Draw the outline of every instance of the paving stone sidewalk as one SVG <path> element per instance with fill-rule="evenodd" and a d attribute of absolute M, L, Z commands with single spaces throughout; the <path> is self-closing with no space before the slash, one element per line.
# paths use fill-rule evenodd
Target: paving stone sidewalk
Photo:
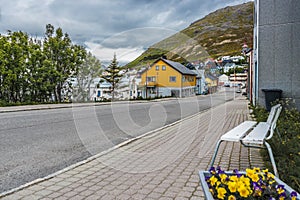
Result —
<path fill-rule="evenodd" d="M 107 200 L 116 199 L 204 199 L 203 193 L 199 180 L 198 171 L 207 169 L 213 153 L 216 142 L 221 135 L 243 121 L 248 120 L 249 114 L 247 106 L 248 101 L 243 98 L 239 98 L 185 119 L 165 128 L 144 136 L 105 153 L 100 154 L 92 159 L 78 166 L 36 182 L 24 188 L 2 197 L 2 199 L 75 199 L 103 199 Z M 219 165 L 225 170 L 231 170 L 235 169 L 244 170 L 249 167 L 263 167 L 263 163 L 261 158 L 257 149 L 249 149 L 244 147 L 237 143 L 223 142 L 220 148 L 219 153 L 215 163 Z"/>

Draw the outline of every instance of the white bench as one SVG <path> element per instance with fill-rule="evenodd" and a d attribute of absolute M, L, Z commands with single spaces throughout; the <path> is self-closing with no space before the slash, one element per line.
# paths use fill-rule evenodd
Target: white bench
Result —
<path fill-rule="evenodd" d="M 279 177 L 276 166 L 271 147 L 266 141 L 272 137 L 274 133 L 276 127 L 276 123 L 280 114 L 282 107 L 279 103 L 271 108 L 270 113 L 266 122 L 260 122 L 258 123 L 254 121 L 245 121 L 221 136 L 220 140 L 217 143 L 214 154 L 210 163 L 210 167 L 212 167 L 215 161 L 220 145 L 224 141 L 235 142 L 239 142 L 243 145 L 247 147 L 262 148 L 266 147 L 268 151 L 273 168 L 275 176 Z"/>

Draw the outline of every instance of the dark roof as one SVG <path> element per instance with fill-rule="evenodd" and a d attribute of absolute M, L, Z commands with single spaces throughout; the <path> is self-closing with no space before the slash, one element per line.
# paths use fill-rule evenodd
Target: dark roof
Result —
<path fill-rule="evenodd" d="M 209 73 L 207 73 L 206 76 L 207 77 L 212 80 L 216 80 L 219 79 L 215 76 Z"/>
<path fill-rule="evenodd" d="M 187 75 L 193 75 L 195 76 L 198 75 L 183 65 L 177 62 L 176 62 L 169 60 L 161 58 L 161 60 L 168 64 L 169 65 L 182 74 Z"/>

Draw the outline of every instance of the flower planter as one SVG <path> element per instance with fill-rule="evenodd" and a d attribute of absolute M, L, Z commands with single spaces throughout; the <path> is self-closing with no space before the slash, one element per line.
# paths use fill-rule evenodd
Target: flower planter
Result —
<path fill-rule="evenodd" d="M 208 171 L 199 171 L 200 180 L 203 190 L 205 198 L 205 199 L 210 200 L 215 200 L 209 189 L 208 185 L 206 181 L 205 177 L 210 176 L 210 172 Z M 274 177 L 275 180 L 277 184 L 282 185 L 284 185 L 284 188 L 286 192 L 287 196 L 289 196 L 294 190 L 278 178 L 276 177 Z M 225 171 L 225 174 L 228 175 L 234 175 L 233 171 Z M 297 192 L 297 196 L 296 199 L 299 200 L 300 200 L 300 196 Z M 246 172 L 242 171 L 243 172 L 239 171 L 240 174 L 246 174 Z"/>

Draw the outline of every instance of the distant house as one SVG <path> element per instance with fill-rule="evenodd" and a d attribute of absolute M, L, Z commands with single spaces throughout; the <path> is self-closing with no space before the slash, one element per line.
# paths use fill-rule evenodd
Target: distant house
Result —
<path fill-rule="evenodd" d="M 236 85 L 243 83 L 241 84 L 246 85 L 247 81 L 248 75 L 247 73 L 238 73 L 234 74 L 230 74 L 230 80 L 234 86 L 238 86 Z"/>
<path fill-rule="evenodd" d="M 233 69 L 237 67 L 235 63 L 227 63 L 223 66 L 224 72 L 225 73 L 229 72 L 230 69 Z"/>
<path fill-rule="evenodd" d="M 206 79 L 205 77 L 205 79 L 207 84 L 208 89 L 208 93 L 215 93 L 217 91 L 218 83 L 218 78 L 212 74 L 210 73 L 209 73 L 205 74 Z"/>
<path fill-rule="evenodd" d="M 224 86 L 222 85 L 228 84 L 229 80 L 229 76 L 225 75 L 227 74 L 223 74 L 219 76 L 218 79 L 218 85 L 220 86 Z"/>
<path fill-rule="evenodd" d="M 139 96 L 141 96 L 141 92 L 138 88 L 139 84 L 141 80 L 141 79 L 136 76 L 136 74 L 127 74 L 129 75 L 125 76 L 122 78 L 120 86 L 117 91 L 119 95 L 119 99 L 127 100 L 130 99 L 135 99 Z"/>
<path fill-rule="evenodd" d="M 181 97 L 191 96 L 195 95 L 196 78 L 197 74 L 190 70 L 188 68 L 177 62 L 161 58 L 156 61 L 151 65 L 149 69 L 144 70 L 141 74 L 140 88 L 142 91 L 142 98 L 166 97 L 168 96 Z"/>
<path fill-rule="evenodd" d="M 100 80 L 99 78 L 99 80 L 96 84 L 95 82 L 95 87 L 94 91 L 93 100 L 99 101 L 107 99 L 111 99 L 112 97 L 112 86 L 111 84 L 107 82 L 102 79 Z"/>
<path fill-rule="evenodd" d="M 199 95 L 203 94 L 207 92 L 207 87 L 205 79 L 205 70 L 203 69 L 195 69 L 197 70 L 192 70 L 193 72 L 197 74 L 196 81 L 196 87 L 195 92 L 198 96 Z"/>

